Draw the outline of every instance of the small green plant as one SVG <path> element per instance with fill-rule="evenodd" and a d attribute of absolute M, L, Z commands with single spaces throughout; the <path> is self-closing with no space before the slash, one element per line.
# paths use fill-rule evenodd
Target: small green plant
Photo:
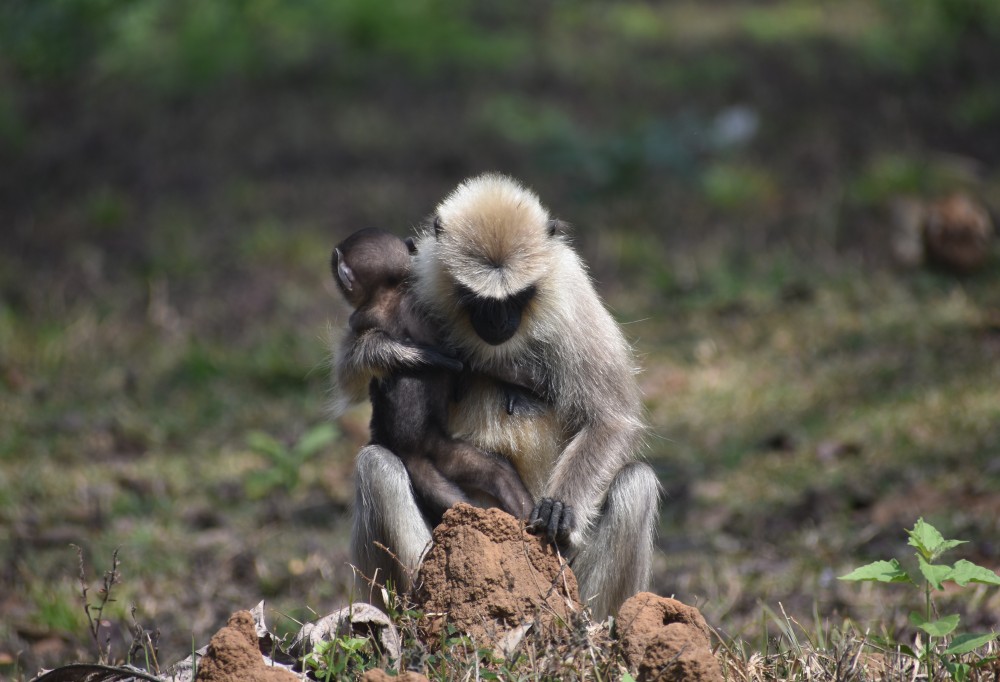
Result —
<path fill-rule="evenodd" d="M 252 450 L 266 457 L 269 465 L 265 468 L 251 473 L 246 482 L 248 494 L 254 498 L 263 497 L 275 489 L 294 490 L 299 484 L 301 467 L 334 439 L 338 433 L 331 424 L 322 424 L 309 430 L 290 448 L 267 434 L 257 431 L 251 432 L 247 438 L 247 443 Z"/>
<path fill-rule="evenodd" d="M 364 637 L 355 637 L 346 636 L 331 640 L 319 641 L 303 660 L 304 666 L 317 679 L 323 682 L 345 678 L 351 673 L 360 673 L 368 669 L 375 658 L 372 654 L 370 638 Z"/>
<path fill-rule="evenodd" d="M 906 571 L 896 559 L 877 561 L 856 569 L 838 579 L 849 581 L 870 581 L 890 583 L 909 583 L 924 589 L 924 604 L 922 612 L 913 611 L 910 615 L 910 622 L 927 635 L 927 645 L 915 651 L 900 647 L 904 652 L 915 657 L 925 665 L 929 680 L 933 680 L 936 665 L 939 661 L 953 679 L 962 682 L 968 678 L 973 666 L 959 658 L 997 638 L 1000 633 L 979 634 L 954 634 L 960 619 L 959 614 L 938 616 L 932 597 L 932 590 L 942 591 L 944 582 L 951 581 L 961 587 L 974 583 L 1000 586 L 1000 575 L 986 568 L 963 559 L 952 565 L 937 563 L 941 555 L 967 541 L 945 539 L 938 530 L 920 518 L 911 530 L 906 531 L 909 537 L 908 544 L 914 547 L 921 579 Z M 944 649 L 938 650 L 935 643 L 943 644 Z"/>

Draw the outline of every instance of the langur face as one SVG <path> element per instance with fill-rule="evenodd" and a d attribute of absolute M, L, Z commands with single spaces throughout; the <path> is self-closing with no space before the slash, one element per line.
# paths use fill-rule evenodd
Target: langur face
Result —
<path fill-rule="evenodd" d="M 455 305 L 450 313 L 466 318 L 478 340 L 492 346 L 500 346 L 513 340 L 535 312 L 531 307 L 538 304 L 538 287 L 552 275 L 555 255 L 553 249 L 561 245 L 561 224 L 551 219 L 535 195 L 508 178 L 494 174 L 488 174 L 465 181 L 438 206 L 433 219 L 433 233 L 427 232 L 428 241 L 433 237 L 434 251 L 429 258 L 438 264 L 436 271 L 446 276 L 437 295 Z"/>
<path fill-rule="evenodd" d="M 459 293 L 459 303 L 469 316 L 470 323 L 478 336 L 488 344 L 496 346 L 508 341 L 519 329 L 525 308 L 535 296 L 537 289 L 532 285 L 507 298 L 499 299 L 480 296 L 460 284 L 456 286 Z"/>

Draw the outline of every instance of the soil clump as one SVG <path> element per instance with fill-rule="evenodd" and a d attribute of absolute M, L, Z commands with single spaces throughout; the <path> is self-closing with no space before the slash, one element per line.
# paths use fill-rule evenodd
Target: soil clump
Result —
<path fill-rule="evenodd" d="M 231 616 L 226 625 L 211 638 L 207 652 L 198 662 L 197 682 L 298 682 L 300 677 L 282 668 L 267 666 L 258 648 L 258 638 L 253 617 L 250 612 L 245 610 L 237 612 Z"/>
<path fill-rule="evenodd" d="M 465 504 L 459 504 L 445 513 L 442 523 L 433 532 L 433 545 L 421 565 L 413 601 L 427 616 L 427 641 L 436 641 L 447 622 L 471 636 L 478 645 L 508 647 L 527 623 L 543 632 L 559 621 L 568 622 L 582 610 L 576 578 L 552 544 L 527 532 L 521 522 L 499 509 L 484 509 Z"/>
<path fill-rule="evenodd" d="M 709 629 L 701 613 L 695 608 L 674 600 L 643 591 L 623 603 L 615 622 L 615 628 L 629 669 L 637 671 L 639 681 L 652 679 L 678 682 L 722 682 L 723 678 L 718 662 L 711 650 Z"/>

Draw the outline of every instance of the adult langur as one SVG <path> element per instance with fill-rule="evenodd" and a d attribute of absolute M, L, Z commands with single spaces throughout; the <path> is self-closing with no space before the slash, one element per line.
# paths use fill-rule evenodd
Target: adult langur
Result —
<path fill-rule="evenodd" d="M 602 304 L 582 262 L 569 243 L 562 223 L 552 219 L 535 194 L 508 177 L 488 173 L 465 181 L 441 202 L 416 239 L 412 287 L 418 302 L 439 324 L 445 345 L 457 351 L 468 372 L 458 402 L 452 405 L 449 421 L 451 435 L 511 460 L 535 500 L 533 527 L 553 540 L 569 559 L 584 597 L 598 620 L 616 612 L 622 602 L 648 584 L 660 487 L 652 468 L 637 459 L 645 428 L 634 356 L 619 327 Z M 430 530 L 415 501 L 403 463 L 386 448 L 370 444 L 358 454 L 352 550 L 355 563 L 364 575 L 391 579 L 403 590 L 430 540 Z M 513 368 L 531 390 L 512 398 L 511 387 L 497 379 Z M 340 377 L 341 383 L 362 383 L 355 377 Z"/>

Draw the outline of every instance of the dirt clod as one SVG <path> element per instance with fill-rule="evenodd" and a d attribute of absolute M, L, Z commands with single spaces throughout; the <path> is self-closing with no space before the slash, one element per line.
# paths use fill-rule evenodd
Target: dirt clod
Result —
<path fill-rule="evenodd" d="M 924 240 L 928 257 L 933 263 L 960 274 L 969 274 L 981 268 L 989 259 L 992 245 L 993 229 L 989 214 L 985 208 L 970 197 L 962 194 L 955 194 L 940 201 L 930 204 L 927 209 L 924 230 Z"/>
<path fill-rule="evenodd" d="M 638 680 L 662 680 L 680 682 L 721 682 L 723 678 L 718 663 L 711 650 L 708 626 L 698 609 L 674 600 L 643 591 L 623 603 L 615 622 L 616 630 L 629 668 L 638 672 Z"/>
<path fill-rule="evenodd" d="M 298 676 L 282 668 L 270 667 L 266 665 L 258 648 L 258 639 L 253 618 L 250 612 L 245 610 L 237 612 L 231 616 L 226 625 L 211 638 L 206 655 L 199 660 L 196 681 L 204 682 L 298 682 Z"/>
<path fill-rule="evenodd" d="M 569 621 L 572 614 L 581 611 L 577 582 L 568 565 L 561 561 L 554 547 L 542 539 L 528 533 L 517 520 L 499 509 L 483 509 L 460 503 L 445 513 L 442 524 L 433 531 L 433 544 L 421 567 L 414 599 L 418 607 L 428 616 L 429 641 L 436 639 L 447 622 L 471 636 L 478 645 L 506 646 L 515 629 L 527 622 L 534 622 L 533 627 L 545 630 L 558 620 Z"/>

